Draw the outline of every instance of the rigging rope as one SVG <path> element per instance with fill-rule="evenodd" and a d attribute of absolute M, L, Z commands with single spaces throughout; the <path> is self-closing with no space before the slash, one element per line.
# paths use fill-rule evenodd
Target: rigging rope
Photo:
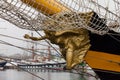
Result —
<path fill-rule="evenodd" d="M 23 41 L 28 42 L 34 43 L 32 42 L 34 41 L 26 40 L 22 39 L 10 36 L 2 34 L 0 34 L 0 36 L 8 37 L 11 38 Z M 41 44 L 39 42 L 35 42 L 38 44 L 43 46 L 47 46 L 49 45 Z"/>
<path fill-rule="evenodd" d="M 1 40 L 0 41 L 9 45 L 12 46 L 22 49 L 25 49 L 14 45 Z M 68 72 L 76 74 L 80 74 L 83 75 L 83 73 L 76 73 L 69 71 Z M 86 73 L 86 77 L 88 74 L 90 75 L 89 73 Z M 73 70 L 74 70 L 74 69 L 73 68 Z M 63 71 L 64 71 L 64 70 L 63 69 Z M 85 74 L 84 73 L 84 75 L 85 75 Z M 91 75 L 91 76 L 92 76 L 93 75 Z"/>
<path fill-rule="evenodd" d="M 21 7 L 23 3 L 18 7 L 15 5 L 17 5 L 17 0 L 16 2 L 13 0 L 12 1 L 11 3 L 14 2 L 15 2 L 15 4 L 11 4 L 11 6 L 10 3 L 5 2 L 7 3 L 4 3 L 7 5 L 2 6 L 0 6 L 1 7 L 1 11 L 3 11 L 3 14 L 0 15 L 3 18 L 16 25 L 22 28 L 26 28 L 31 29 L 36 31 L 41 37 L 42 35 L 38 32 L 37 31 L 37 29 L 39 25 L 39 29 L 38 30 L 42 29 L 43 27 L 43 29 L 47 26 L 41 26 L 42 22 L 41 24 L 41 21 L 44 20 L 41 15 L 39 17 L 38 14 L 40 13 L 38 12 L 37 16 L 38 19 L 35 18 L 37 17 L 32 18 L 33 17 L 29 15 L 25 15 L 31 12 L 29 8 L 28 12 L 27 10 L 25 14 L 25 12 L 21 12 L 23 11 L 21 10 L 25 11 L 26 6 L 27 7 L 26 5 L 24 9 L 21 9 L 20 12 L 18 8 L 22 8 Z M 76 26 L 77 26 L 76 29 L 77 27 L 78 29 L 78 25 L 75 25 L 79 23 L 79 21 L 76 21 L 80 19 L 81 21 L 81 18 L 78 17 L 78 14 L 75 13 L 75 14 L 71 16 L 76 17 L 76 14 L 78 19 L 79 18 L 79 19 L 76 20 L 71 23 L 73 24 L 70 23 L 65 24 L 67 22 L 61 22 L 61 24 L 59 20 L 57 21 L 53 20 L 54 18 L 50 17 L 46 18 L 45 16 L 44 18 L 48 19 L 49 18 L 55 22 L 56 22 L 60 23 L 60 26 L 64 23 L 65 25 L 69 25 L 67 24 L 72 25 L 72 24 Z M 88 0 L 91 2 L 101 8 L 105 10 L 115 16 L 120 19 L 120 16 L 109 10 L 105 8 L 101 5 L 97 3 L 92 0 Z M 45 40 L 50 46 L 54 48 L 47 40 Z M 62 56 L 57 50 L 56 51 L 60 56 Z M 12 7 L 15 6 L 17 7 L 13 9 L 10 7 Z M 113 37 L 115 40 L 120 41 L 118 40 L 112 36 L 110 37 Z M 74 4 L 72 2 L 71 1 L 70 5 Z M 72 1 L 76 3 L 75 0 L 72 0 Z M 99 29 L 101 28 L 97 28 L 98 31 L 100 31 Z M 20 48 L 19 46 L 14 46 L 16 47 Z M 9 44 L 9 45 L 13 46 L 15 45 L 13 45 Z M 1 2 L 0 5 L 3 5 Z M 31 14 L 34 15 L 34 12 Z M 21 48 L 22 50 L 23 49 L 25 48 Z M 7 6 L 8 4 L 9 4 L 9 6 Z M 76 6 L 72 7 L 75 8 L 75 7 Z M 49 29 L 49 27 L 46 28 Z M 36 27 L 37 27 L 37 28 L 33 28 Z M 108 61 L 110 60 L 105 60 Z M 114 61 L 109 61 L 112 62 Z M 64 12 L 63 14 L 65 14 Z M 57 18 L 59 19 L 61 18 Z M 67 21 L 69 22 L 69 20 Z M 82 25 L 81 23 L 80 25 Z M 115 61 L 114 63 L 116 63 Z M 85 5 L 85 2 L 84 3 Z M 80 9 L 80 6 L 79 7 Z M 16 17 L 13 17 L 14 16 Z"/>
<path fill-rule="evenodd" d="M 33 52 L 28 50 L 28 49 L 14 45 L 9 43 L 2 40 L 0 40 L 2 43 L 3 44 L 5 44 L 18 48 L 26 51 L 31 53 Z M 45 52 L 37 51 L 35 52 L 34 51 L 34 54 L 39 55 L 40 57 L 40 55 L 36 53 L 37 52 L 41 53 L 46 54 Z M 57 57 L 59 56 L 53 55 L 51 56 L 55 56 Z"/>
<path fill-rule="evenodd" d="M 118 34 L 108 33 L 109 36 L 115 40 L 120 43 L 120 40 L 116 38 L 114 38 L 116 37 L 112 35 L 116 35 L 120 37 L 120 34 Z"/>
<path fill-rule="evenodd" d="M 14 45 L 1 40 L 0 39 L 1 42 L 6 44 L 20 49 L 25 50 L 32 53 L 32 52 L 27 50 L 24 48 L 17 46 Z M 110 60 L 100 58 L 101 60 L 105 60 L 109 62 L 112 62 L 120 64 L 119 62 L 117 62 Z M 40 55 L 36 53 L 34 53 L 37 55 Z M 116 40 L 119 41 L 120 43 L 120 40 Z M 42 52 L 42 53 L 46 54 L 43 52 Z M 113 38 L 115 39 L 114 36 Z M 41 53 L 41 52 L 40 51 L 40 53 Z M 90 55 L 90 57 L 91 57 L 91 56 Z M 94 58 L 95 58 L 95 57 L 94 56 Z M 96 59 L 97 59 L 97 58 L 96 57 Z"/>
<path fill-rule="evenodd" d="M 111 60 L 102 59 L 102 58 L 94 57 L 95 58 L 97 59 L 105 60 L 112 63 L 117 63 L 117 64 L 120 64 L 119 62 L 116 62 Z M 88 56 L 93 58 L 93 56 Z M 20 48 L 20 47 L 17 47 L 17 48 Z M 14 47 L 16 47 L 15 45 Z M 22 49 L 24 49 L 23 47 Z M 1 41 L 4 42 L 4 41 Z M 11 44 L 10 45 L 11 45 Z M 12 45 L 13 46 L 13 45 Z"/>

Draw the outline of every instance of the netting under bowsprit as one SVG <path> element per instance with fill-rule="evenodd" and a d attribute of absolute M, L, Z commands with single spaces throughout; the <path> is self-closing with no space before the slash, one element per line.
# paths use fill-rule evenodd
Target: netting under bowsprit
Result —
<path fill-rule="evenodd" d="M 106 24 L 106 20 L 101 18 L 93 11 L 84 13 L 68 12 L 62 12 L 52 16 L 51 18 L 46 18 L 46 20 L 43 20 L 42 26 L 43 24 L 44 28 L 51 30 L 55 30 L 57 31 L 64 30 L 73 29 L 80 28 L 84 28 L 94 33 L 100 34 L 101 35 L 106 34 L 109 30 L 108 26 Z"/>
<path fill-rule="evenodd" d="M 45 16 L 43 15 L 39 12 L 33 8 L 28 6 L 28 5 L 25 4 L 20 1 L 22 0 L 0 0 L 0 18 L 4 19 L 13 24 L 23 29 L 35 30 L 32 28 L 38 29 L 36 30 L 40 30 L 40 27 L 42 19 L 44 19 Z M 41 20 L 38 21 L 38 15 L 43 17 L 41 19 Z M 33 26 L 30 24 L 34 24 L 32 25 L 36 24 L 37 22 L 37 26 Z"/>
<path fill-rule="evenodd" d="M 55 14 L 50 14 L 51 12 L 46 10 L 49 10 L 45 7 L 43 11 L 43 8 L 45 5 L 31 3 L 29 2 L 23 2 L 26 1 L 30 1 L 28 0 L 0 0 L 0 17 L 16 25 L 21 28 L 25 29 L 34 30 L 34 29 L 39 30 L 46 30 L 44 29 L 57 31 L 64 30 L 82 28 L 84 28 L 94 33 L 100 34 L 101 35 L 106 34 L 109 30 L 106 24 L 106 20 L 102 18 L 99 17 L 97 13 L 91 10 L 83 13 L 79 12 L 76 12 L 72 10 L 67 10 L 69 9 L 65 8 L 57 3 L 53 4 L 52 3 L 53 0 L 52 1 L 48 0 L 46 1 L 50 2 L 48 3 L 53 5 L 49 7 L 54 8 L 59 11 L 54 13 Z M 42 6 L 41 10 L 40 7 L 40 6 Z M 65 9 L 62 11 L 60 10 Z M 50 11 L 54 12 L 53 10 Z M 35 2 L 33 0 L 31 1 Z M 53 6 L 55 6 L 55 7 L 51 7 Z M 38 7 L 39 9 L 39 10 L 37 9 Z M 48 12 L 48 16 L 47 14 Z M 32 6 L 29 6 L 30 5 Z"/>

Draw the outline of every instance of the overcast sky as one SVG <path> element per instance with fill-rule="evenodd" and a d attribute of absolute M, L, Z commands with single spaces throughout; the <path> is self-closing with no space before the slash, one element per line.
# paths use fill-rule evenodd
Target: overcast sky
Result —
<path fill-rule="evenodd" d="M 13 37 L 19 38 L 22 39 L 27 40 L 23 38 L 25 37 L 23 37 L 24 35 L 25 34 L 29 34 L 30 36 L 32 32 L 33 32 L 34 36 L 39 36 L 36 32 L 32 31 L 27 30 L 19 28 L 12 24 L 4 20 L 0 19 L 0 34 L 2 34 L 7 35 Z M 29 47 L 33 45 L 32 44 L 24 41 L 16 40 L 18 39 L 13 39 L 8 37 L 2 36 L 0 35 L 0 40 L 7 42 L 16 46 L 24 47 L 29 48 L 31 48 Z M 24 51 L 18 48 L 13 47 L 8 45 L 0 44 L 0 54 L 8 54 L 9 55 L 10 54 L 23 53 Z M 39 32 L 43 35 L 44 35 L 43 32 L 44 31 Z"/>

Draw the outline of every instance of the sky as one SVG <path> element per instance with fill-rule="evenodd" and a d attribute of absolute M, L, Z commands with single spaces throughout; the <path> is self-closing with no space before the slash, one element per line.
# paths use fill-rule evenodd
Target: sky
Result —
<path fill-rule="evenodd" d="M 26 40 L 23 36 L 26 34 L 32 35 L 31 34 L 32 32 L 34 36 L 38 37 L 39 36 L 36 32 L 23 29 L 20 28 L 2 19 L 0 19 L 0 34 L 7 35 L 13 37 Z M 0 40 L 1 40 L 14 45 L 17 46 L 21 47 L 30 48 L 31 45 L 32 47 L 32 43 L 28 43 L 28 42 L 15 39 L 10 38 L 8 37 L 2 36 L 0 35 Z M 0 54 L 5 54 L 10 55 L 18 53 L 23 53 L 24 51 L 18 48 L 11 46 L 3 44 L 0 43 Z M 43 31 L 40 31 L 41 34 L 44 35 Z"/>
<path fill-rule="evenodd" d="M 18 38 L 26 40 L 26 39 L 23 38 L 24 34 L 31 34 L 31 32 L 33 32 L 34 36 L 40 36 L 35 32 L 31 31 L 19 28 L 16 26 L 2 19 L 0 19 L 0 34 L 2 34 Z M 24 51 L 20 49 L 10 46 L 6 45 L 0 43 L 0 54 L 4 54 L 9 55 L 18 53 L 19 54 L 23 53 Z M 22 47 L 26 47 L 27 48 L 28 47 L 29 49 L 31 44 L 24 41 L 17 40 L 6 37 L 4 37 L 0 35 L 0 40 L 2 40 L 14 45 Z M 111 0 L 97 0 L 101 3 L 99 4 L 103 4 L 107 5 L 107 3 Z M 110 2 L 109 5 L 110 9 L 113 9 L 113 2 Z M 38 31 L 43 35 L 44 35 L 43 31 Z M 43 42 L 39 41 L 41 43 L 48 44 L 46 43 L 43 41 Z M 37 46 L 40 47 L 42 46 Z M 76 0 L 78 1 L 80 0 Z M 42 47 L 43 49 L 43 46 Z"/>
<path fill-rule="evenodd" d="M 20 47 L 26 48 L 28 49 L 32 49 L 33 43 L 19 40 L 3 36 L 1 35 L 6 35 L 12 37 L 21 39 L 26 40 L 27 40 L 29 39 L 25 39 L 23 36 L 26 34 L 32 35 L 30 34 L 33 33 L 33 36 L 37 37 L 41 37 L 40 35 L 44 36 L 44 34 L 45 36 L 44 31 L 39 31 L 38 30 L 39 34 L 37 32 L 24 29 L 22 29 L 10 23 L 9 22 L 2 19 L 0 19 L 0 41 L 1 43 L 1 40 L 14 45 Z M 0 54 L 7 56 L 17 54 L 25 54 L 30 55 L 31 53 L 21 49 L 11 46 L 3 44 L 0 43 L 0 50 Z M 37 54 L 41 54 L 39 52 L 49 52 L 48 51 L 44 49 L 48 49 L 49 44 L 47 43 L 50 41 L 47 42 L 44 40 L 41 41 L 38 41 L 35 43 L 34 44 L 35 49 L 37 49 L 39 51 Z M 54 52 L 52 47 L 50 48 L 54 55 L 55 53 L 56 55 L 56 53 L 55 49 Z M 58 46 L 53 44 L 51 45 L 58 49 Z M 42 45 L 38 45 L 41 44 L 44 44 Z M 28 40 L 30 41 L 32 41 L 32 40 Z M 38 43 L 40 43 L 38 44 L 36 43 Z"/>

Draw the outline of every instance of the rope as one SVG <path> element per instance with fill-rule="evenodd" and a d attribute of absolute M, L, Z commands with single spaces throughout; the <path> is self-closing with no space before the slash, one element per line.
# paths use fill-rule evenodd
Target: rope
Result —
<path fill-rule="evenodd" d="M 17 48 L 24 49 L 24 48 L 19 47 L 6 42 L 7 42 L 0 40 L 1 41 L 11 46 L 17 47 Z M 61 70 L 66 72 L 69 72 L 69 73 L 80 74 L 80 75 L 83 75 L 83 73 L 76 73 L 69 70 L 69 71 Z M 44 69 L 52 69 L 52 68 L 44 68 Z M 84 74 L 85 76 L 87 76 L 87 74 L 89 74 L 90 75 L 89 73 L 86 73 L 86 75 Z M 74 68 L 73 70 L 75 70 Z M 28 51 L 29 52 L 29 51 Z M 79 68 L 80 69 L 80 68 Z M 23 69 L 24 70 L 24 69 Z M 76 70 L 77 71 L 77 70 Z M 91 75 L 92 76 L 92 75 Z"/>
<path fill-rule="evenodd" d="M 90 75 L 89 73 L 85 73 L 87 74 L 83 73 L 77 73 L 70 71 L 72 70 L 66 70 L 68 71 L 64 70 L 60 70 L 63 71 L 71 73 L 83 75 L 87 76 L 89 74 Z M 24 48 L 20 47 L 14 45 L 1 40 L 0 41 L 8 45 L 19 48 L 24 50 Z M 53 68 L 42 68 L 45 69 L 51 69 Z M 78 70 L 72 69 L 76 71 Z M 52 69 L 54 70 L 56 70 L 56 69 Z M 91 76 L 95 77 L 92 75 L 91 75 Z M 29 50 L 28 52 L 30 52 Z M 8 56 L 8 58 L 9 58 L 9 57 Z M 79 67 L 79 69 L 80 69 L 80 68 Z M 24 69 L 23 70 L 24 72 Z M 26 71 L 26 70 L 25 69 L 25 71 Z"/>
<path fill-rule="evenodd" d="M 2 44 L 4 44 L 18 48 L 26 51 L 31 53 L 33 52 L 28 50 L 28 49 L 14 45 L 9 43 L 2 40 L 0 40 Z M 35 51 L 40 53 L 47 54 L 45 52 Z M 38 54 L 34 52 L 34 54 L 38 55 L 40 54 Z M 55 56 L 57 57 L 59 56 L 53 55 L 51 56 Z"/>
<path fill-rule="evenodd" d="M 62 56 L 60 52 L 54 47 L 46 40 L 45 41 L 58 53 L 58 55 Z M 43 37 L 36 29 L 32 27 L 36 32 L 37 33 L 41 36 L 39 37 Z"/>
<path fill-rule="evenodd" d="M 21 15 L 18 12 L 20 11 L 17 10 L 16 14 L 15 13 L 13 13 L 15 10 L 13 10 L 13 12 L 11 11 L 11 14 L 15 16 L 16 15 L 18 17 L 18 21 L 23 20 L 27 22 L 26 25 L 24 25 L 25 23 L 22 23 L 22 21 L 21 22 L 22 24 L 21 25 L 23 25 L 23 27 L 26 27 L 27 24 L 28 24 L 28 26 L 31 26 L 33 30 L 34 29 L 37 33 L 42 37 L 42 35 L 39 32 L 37 32 L 37 30 L 34 27 L 35 24 L 34 25 L 31 22 L 30 23 L 28 18 L 30 17 L 26 16 L 27 13 L 26 14 L 23 14 L 23 16 L 22 16 L 22 12 L 21 12 Z M 103 7 L 103 6 L 93 1 L 93 0 L 90 0 L 93 4 L 97 5 L 98 7 L 100 7 L 108 12 L 117 17 L 120 18 L 117 14 L 114 13 L 115 13 L 107 9 L 108 9 Z M 64 57 L 60 54 L 60 52 L 58 52 L 58 50 L 57 50 L 46 40 L 45 40 L 61 57 Z M 4 42 L 4 41 L 0 41 L 8 45 L 10 45 L 25 50 L 25 48 L 22 48 L 14 45 L 12 44 L 9 44 L 10 43 Z M 117 62 L 115 62 L 111 60 L 106 60 L 105 58 L 104 60 L 109 61 L 109 62 L 114 62 L 114 63 L 120 64 L 120 63 Z M 119 40 L 116 38 L 114 36 L 110 35 L 113 38 L 119 42 L 120 42 L 120 40 Z M 18 24 L 17 23 L 14 23 L 15 21 L 17 21 L 17 19 L 13 20 L 13 22 L 11 21 L 13 23 L 17 25 L 20 25 L 19 23 Z M 10 14 L 6 14 L 9 15 L 10 18 L 11 18 L 12 21 L 12 18 L 14 17 L 10 16 Z M 15 4 L 14 6 L 16 6 Z M 9 19 L 7 19 L 9 21 Z M 74 22 L 76 24 L 76 22 Z M 27 11 L 30 12 L 30 11 Z M 1 16 L 4 17 L 4 16 Z M 17 4 L 17 2 L 16 3 Z M 8 11 L 9 12 L 9 10 Z M 73 0 L 74 1 L 74 0 Z M 71 3 L 72 4 L 72 3 Z M 19 7 L 20 8 L 20 7 Z M 5 9 L 4 9 L 5 10 Z M 6 9 L 7 10 L 7 9 Z M 7 11 L 6 11 L 7 12 Z M 5 12 L 4 13 L 5 13 Z M 26 18 L 27 17 L 27 18 Z M 31 19 L 31 18 L 30 18 Z M 19 20 L 20 19 L 20 20 Z M 109 35 L 109 34 L 108 34 Z M 100 58 L 101 59 L 101 58 Z"/>
<path fill-rule="evenodd" d="M 26 40 L 14 37 L 2 34 L 0 34 L 0 36 L 8 37 L 11 38 L 23 41 L 28 42 L 34 43 L 33 42 L 33 41 Z M 47 45 L 38 43 L 37 41 L 36 43 L 43 46 L 49 46 Z"/>
<path fill-rule="evenodd" d="M 115 40 L 120 43 L 120 40 L 114 37 L 113 35 L 116 35 L 120 37 L 120 34 L 116 34 L 108 33 L 109 36 Z"/>
<path fill-rule="evenodd" d="M 113 15 L 119 18 L 120 20 L 120 16 L 119 16 L 113 12 L 107 9 L 101 5 L 92 0 L 89 1 L 92 2 L 92 3 L 97 5 L 103 9 L 107 11 Z"/>
<path fill-rule="evenodd" d="M 43 36 L 34 28 L 34 24 L 33 26 L 32 23 L 27 20 L 25 20 L 27 19 L 23 17 L 23 20 L 27 21 L 30 26 L 31 24 L 31 28 L 36 31 L 37 34 L 41 37 Z M 57 48 L 54 48 L 46 39 L 45 41 L 58 53 L 58 56 L 59 54 L 62 58 L 63 56 L 64 55 L 60 55 L 62 54 L 60 53 L 55 49 Z"/>

